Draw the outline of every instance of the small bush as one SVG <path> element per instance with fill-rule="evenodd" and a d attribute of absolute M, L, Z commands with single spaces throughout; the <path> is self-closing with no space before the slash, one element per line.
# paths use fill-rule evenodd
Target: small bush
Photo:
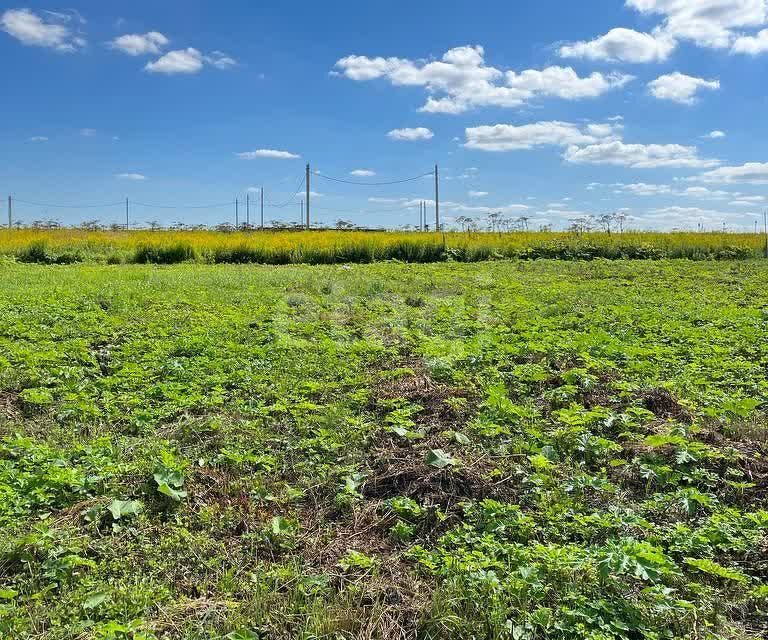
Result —
<path fill-rule="evenodd" d="M 178 243 L 168 246 L 163 246 L 141 245 L 135 251 L 132 262 L 139 264 L 175 264 L 194 259 L 195 255 L 195 251 L 191 245 L 184 243 Z"/>
<path fill-rule="evenodd" d="M 48 252 L 47 244 L 43 242 L 36 242 L 21 250 L 17 255 L 17 258 L 20 262 L 44 264 L 51 264 L 53 260 L 52 256 Z"/>
<path fill-rule="evenodd" d="M 20 262 L 42 264 L 50 265 L 55 264 L 63 265 L 81 262 L 83 259 L 82 255 L 76 251 L 67 251 L 58 255 L 51 253 L 45 242 L 36 242 L 23 249 L 17 254 L 17 258 Z"/>

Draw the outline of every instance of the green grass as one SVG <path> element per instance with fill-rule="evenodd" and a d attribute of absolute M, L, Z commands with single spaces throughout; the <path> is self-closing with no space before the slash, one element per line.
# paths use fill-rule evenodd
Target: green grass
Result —
<path fill-rule="evenodd" d="M 468 264 L 315 266 L 0 264 L 0 638 L 58 640 L 321 638 L 447 638 L 637 640 L 758 638 L 765 634 L 768 605 L 768 426 L 768 262 L 596 261 L 502 261 Z"/>

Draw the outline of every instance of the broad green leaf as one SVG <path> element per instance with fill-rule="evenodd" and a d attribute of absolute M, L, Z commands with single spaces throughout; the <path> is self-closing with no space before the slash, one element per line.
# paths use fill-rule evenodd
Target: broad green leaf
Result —
<path fill-rule="evenodd" d="M 426 460 L 427 464 L 436 468 L 440 469 L 457 464 L 457 461 L 441 449 L 432 449 L 427 453 Z"/>
<path fill-rule="evenodd" d="M 82 604 L 83 609 L 89 610 L 94 608 L 103 603 L 109 596 L 109 592 L 99 591 L 92 593 L 86 598 Z"/>
<path fill-rule="evenodd" d="M 137 515 L 141 510 L 143 506 L 140 501 L 130 500 L 126 501 L 115 499 L 107 508 L 110 512 L 116 521 L 125 516 Z"/>

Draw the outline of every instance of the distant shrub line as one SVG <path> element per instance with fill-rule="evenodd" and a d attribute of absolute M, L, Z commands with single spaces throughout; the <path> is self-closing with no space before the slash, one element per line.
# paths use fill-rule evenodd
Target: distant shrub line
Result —
<path fill-rule="evenodd" d="M 285 241 L 278 243 L 261 242 L 222 243 L 208 242 L 194 243 L 170 237 L 165 241 L 141 242 L 132 246 L 93 242 L 52 246 L 40 239 L 18 248 L 12 253 L 19 262 L 53 265 L 87 261 L 114 264 L 126 263 L 167 265 L 193 261 L 206 264 L 265 264 L 270 265 L 368 263 L 393 260 L 409 263 L 458 262 L 475 262 L 500 259 L 534 260 L 538 259 L 575 260 L 609 259 L 656 260 L 666 258 L 682 258 L 694 260 L 723 260 L 757 258 L 763 254 L 758 244 L 734 244 L 707 242 L 670 242 L 659 233 L 656 242 L 645 242 L 640 235 L 626 241 L 616 237 L 598 237 L 564 236 L 549 240 L 534 238 L 528 243 L 487 237 L 472 241 L 456 234 L 449 240 L 432 237 L 391 238 L 385 235 L 375 240 L 328 238 L 331 242 L 320 243 Z"/>

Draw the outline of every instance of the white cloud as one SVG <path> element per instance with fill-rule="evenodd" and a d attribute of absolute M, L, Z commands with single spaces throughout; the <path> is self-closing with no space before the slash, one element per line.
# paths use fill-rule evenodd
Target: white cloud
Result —
<path fill-rule="evenodd" d="M 664 195 L 672 193 L 672 189 L 669 185 L 659 184 L 635 183 L 630 184 L 625 184 L 617 185 L 621 191 L 627 192 L 637 196 L 651 196 Z"/>
<path fill-rule="evenodd" d="M 71 20 L 71 15 L 52 12 L 44 12 L 48 15 L 44 19 L 28 9 L 9 9 L 3 13 L 0 19 L 0 28 L 7 33 L 20 41 L 23 45 L 51 48 L 59 52 L 70 53 L 82 48 L 86 45 L 85 39 L 73 32 L 67 24 Z"/>
<path fill-rule="evenodd" d="M 627 6 L 647 15 L 652 14 L 662 16 L 664 20 L 659 29 L 660 32 L 675 38 L 689 40 L 700 46 L 714 48 L 728 48 L 736 38 L 737 30 L 764 25 L 768 19 L 768 4 L 763 0 L 626 0 Z"/>
<path fill-rule="evenodd" d="M 562 46 L 559 51 L 559 55 L 564 58 L 581 58 L 613 62 L 639 63 L 660 62 L 667 60 L 676 47 L 675 39 L 661 33 L 647 34 L 624 28 L 614 28 L 606 34 L 588 42 L 584 41 L 575 42 Z"/>
<path fill-rule="evenodd" d="M 489 195 L 489 192 L 485 191 L 478 191 L 470 190 L 467 195 L 471 198 L 480 198 L 485 197 Z"/>
<path fill-rule="evenodd" d="M 679 194 L 684 196 L 708 200 L 722 200 L 727 199 L 736 195 L 722 190 L 711 190 L 705 187 L 689 187 L 679 192 Z"/>
<path fill-rule="evenodd" d="M 237 65 L 237 61 L 230 56 L 220 51 L 213 51 L 210 55 L 205 57 L 205 61 L 220 70 L 225 70 L 233 67 Z"/>
<path fill-rule="evenodd" d="M 133 181 L 144 181 L 148 179 L 145 175 L 136 173 L 122 173 L 114 175 L 116 178 L 121 179 Z"/>
<path fill-rule="evenodd" d="M 741 36 L 734 41 L 731 52 L 735 54 L 743 54 L 755 56 L 768 51 L 768 29 L 763 29 L 754 36 Z"/>
<path fill-rule="evenodd" d="M 221 51 L 215 51 L 208 55 L 204 55 L 197 49 L 190 47 L 185 49 L 170 51 L 155 61 L 147 64 L 144 69 L 149 72 L 169 74 L 191 74 L 198 73 L 207 64 L 221 70 L 225 70 L 237 65 L 237 61 Z"/>
<path fill-rule="evenodd" d="M 33 136 L 29 138 L 28 139 L 29 142 L 46 142 L 50 139 L 46 136 Z"/>
<path fill-rule="evenodd" d="M 419 127 L 415 128 L 407 128 L 395 129 L 388 132 L 387 136 L 394 140 L 407 141 L 428 140 L 434 137 L 433 133 L 430 129 L 423 127 Z"/>
<path fill-rule="evenodd" d="M 80 131 L 80 135 L 86 137 L 91 137 L 95 136 L 97 133 L 96 129 L 90 128 L 82 128 Z"/>
<path fill-rule="evenodd" d="M 667 222 L 680 223 L 689 223 L 693 221 L 701 221 L 711 223 L 717 223 L 722 221 L 724 217 L 728 217 L 730 214 L 714 210 L 704 209 L 697 207 L 668 206 L 660 208 L 650 209 L 645 217 L 652 219 L 660 219 Z"/>
<path fill-rule="evenodd" d="M 376 175 L 376 172 L 371 170 L 365 169 L 356 169 L 349 172 L 350 176 L 361 177 L 372 177 Z"/>
<path fill-rule="evenodd" d="M 732 198 L 738 195 L 730 192 L 715 190 L 711 190 L 705 187 L 690 187 L 680 190 L 666 184 L 656 184 L 638 183 L 626 184 L 620 183 L 615 185 L 617 188 L 617 192 L 623 192 L 638 196 L 663 196 L 667 195 L 671 196 L 688 197 L 706 200 L 723 200 Z"/>
<path fill-rule="evenodd" d="M 161 33 L 154 31 L 143 34 L 127 34 L 117 37 L 109 43 L 110 47 L 131 56 L 137 56 L 151 54 L 159 54 L 161 51 L 169 42 L 168 38 Z"/>
<path fill-rule="evenodd" d="M 762 163 L 751 162 L 738 166 L 727 166 L 718 168 L 688 179 L 687 180 L 708 183 L 733 184 L 754 184 L 759 185 L 768 184 L 768 163 Z"/>
<path fill-rule="evenodd" d="M 356 81 L 367 81 L 383 78 L 395 86 L 422 86 L 429 95 L 421 111 L 433 113 L 458 114 L 473 108 L 486 106 L 517 107 L 536 97 L 557 97 L 569 100 L 599 96 L 608 91 L 624 86 L 633 77 L 617 73 L 609 74 L 595 73 L 581 78 L 572 68 L 552 66 L 542 70 L 505 71 L 486 65 L 483 46 L 462 46 L 447 51 L 439 61 L 417 61 L 393 57 L 388 58 L 351 55 L 336 61 L 334 73 Z"/>
<path fill-rule="evenodd" d="M 744 194 L 738 193 L 732 194 L 737 197 L 739 204 L 746 203 L 753 204 L 758 203 L 762 203 L 766 201 L 766 197 L 758 195 L 754 196 L 749 196 Z"/>
<path fill-rule="evenodd" d="M 591 124 L 581 128 L 576 124 L 557 121 L 543 121 L 530 124 L 517 126 L 509 124 L 488 125 L 468 128 L 465 131 L 467 141 L 464 146 L 471 149 L 496 152 L 532 149 L 537 146 L 548 145 L 563 146 L 592 144 L 603 141 L 618 139 L 621 125 L 601 124 Z"/>
<path fill-rule="evenodd" d="M 649 89 L 652 95 L 658 99 L 665 100 L 669 100 L 681 104 L 691 105 L 695 103 L 697 99 L 697 92 L 702 89 L 711 90 L 716 90 L 720 88 L 720 82 L 717 80 L 707 80 L 686 75 L 679 72 L 673 73 L 661 76 L 648 84 Z"/>
<path fill-rule="evenodd" d="M 563 157 L 567 162 L 581 164 L 613 165 L 635 168 L 705 168 L 715 166 L 720 163 L 716 160 L 699 158 L 697 148 L 675 144 L 628 144 L 621 141 L 612 141 L 582 147 L 576 146 L 570 146 L 566 151 Z"/>
<path fill-rule="evenodd" d="M 704 138 L 711 139 L 719 139 L 724 138 L 726 137 L 726 133 L 720 130 L 714 130 L 703 136 Z"/>
<path fill-rule="evenodd" d="M 285 151 L 270 149 L 257 149 L 259 150 L 238 153 L 236 154 L 240 159 L 251 160 L 259 158 L 282 159 L 296 159 L 300 158 L 300 155 Z"/>
<path fill-rule="evenodd" d="M 155 61 L 147 63 L 144 69 L 152 73 L 175 74 L 193 74 L 199 72 L 203 67 L 205 60 L 201 52 L 192 47 L 186 49 L 170 51 Z"/>

